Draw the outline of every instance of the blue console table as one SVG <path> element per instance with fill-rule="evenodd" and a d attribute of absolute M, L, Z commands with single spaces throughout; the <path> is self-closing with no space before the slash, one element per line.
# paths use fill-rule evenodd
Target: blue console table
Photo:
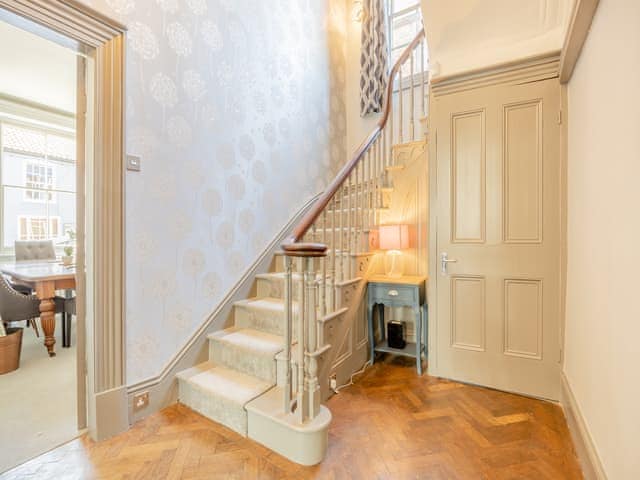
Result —
<path fill-rule="evenodd" d="M 426 277 L 413 276 L 391 277 L 380 275 L 369 278 L 368 283 L 367 308 L 368 327 L 372 364 L 375 360 L 375 352 L 383 352 L 415 358 L 418 375 L 422 375 L 422 354 L 427 355 L 427 324 L 426 281 Z M 416 343 L 408 342 L 404 349 L 389 348 L 385 333 L 384 312 L 384 306 L 391 307 L 411 307 L 415 316 L 415 329 Z M 379 328 L 381 337 L 381 341 L 376 341 L 374 330 L 373 310 L 377 306 L 379 313 Z"/>

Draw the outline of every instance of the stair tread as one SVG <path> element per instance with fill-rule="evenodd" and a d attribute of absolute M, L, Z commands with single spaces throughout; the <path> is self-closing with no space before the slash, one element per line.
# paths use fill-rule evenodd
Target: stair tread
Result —
<path fill-rule="evenodd" d="M 190 383 L 208 392 L 226 399 L 243 406 L 263 393 L 272 388 L 273 384 L 260 379 L 211 362 L 206 362 L 197 366 L 195 373 L 192 368 L 177 377 L 182 380 Z"/>
<path fill-rule="evenodd" d="M 274 355 L 283 349 L 283 337 L 265 332 L 249 328 L 231 327 L 208 335 L 209 339 L 228 343 L 234 346 L 259 352 L 265 354 L 272 354 Z"/>

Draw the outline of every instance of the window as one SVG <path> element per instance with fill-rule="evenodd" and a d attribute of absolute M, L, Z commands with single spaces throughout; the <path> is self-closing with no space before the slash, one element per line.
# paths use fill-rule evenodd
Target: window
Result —
<path fill-rule="evenodd" d="M 25 187 L 28 188 L 24 191 L 26 200 L 38 202 L 54 201 L 54 197 L 51 191 L 54 187 L 54 167 L 38 162 L 29 162 L 26 164 L 25 181 Z"/>
<path fill-rule="evenodd" d="M 57 245 L 62 243 L 70 230 L 75 230 L 76 218 L 76 188 L 75 139 L 71 134 L 61 131 L 5 121 L 0 117 L 0 249 L 3 254 L 12 254 L 15 240 L 53 240 Z"/>
<path fill-rule="evenodd" d="M 55 238 L 59 236 L 60 231 L 59 227 L 60 223 L 60 217 L 49 217 L 44 216 L 40 217 L 30 216 L 19 216 L 18 221 L 18 234 L 19 240 L 45 240 L 51 238 Z"/>
<path fill-rule="evenodd" d="M 388 0 L 389 12 L 389 45 L 391 61 L 389 66 L 393 66 L 402 53 L 423 27 L 421 4 L 419 0 Z M 414 74 L 420 74 L 424 71 L 428 71 L 428 53 L 426 48 L 416 50 L 414 57 Z M 402 73 L 405 78 L 410 74 L 410 62 L 407 62 L 403 68 Z"/>

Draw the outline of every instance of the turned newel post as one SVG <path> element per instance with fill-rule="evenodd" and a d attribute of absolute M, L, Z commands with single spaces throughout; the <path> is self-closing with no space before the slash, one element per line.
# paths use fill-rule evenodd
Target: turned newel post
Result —
<path fill-rule="evenodd" d="M 285 277 L 284 292 L 285 314 L 285 343 L 284 347 L 285 359 L 285 379 L 283 405 L 285 413 L 291 413 L 292 385 L 291 351 L 293 323 L 292 325 L 293 312 L 292 291 L 292 258 L 285 255 Z"/>
<path fill-rule="evenodd" d="M 305 307 L 305 324 L 307 329 L 305 355 L 305 382 L 306 398 L 308 402 L 307 413 L 306 418 L 313 419 L 318 414 L 320 405 L 320 389 L 318 381 L 318 376 L 317 353 L 318 349 L 317 322 L 317 315 L 316 294 L 317 292 L 316 273 L 314 269 L 314 257 L 308 257 L 305 259 L 304 286 L 306 292 Z"/>

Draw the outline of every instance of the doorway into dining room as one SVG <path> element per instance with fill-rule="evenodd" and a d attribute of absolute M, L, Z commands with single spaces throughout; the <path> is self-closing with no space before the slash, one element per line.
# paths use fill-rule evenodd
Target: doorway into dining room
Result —
<path fill-rule="evenodd" d="M 77 361 L 84 356 L 84 348 L 78 349 L 75 279 L 77 251 L 76 238 L 78 224 L 77 153 L 84 148 L 76 133 L 79 79 L 85 74 L 77 69 L 85 60 L 76 42 L 0 8 L 0 272 L 0 400 L 0 473 L 78 436 L 86 426 L 86 408 L 78 393 L 84 392 L 86 379 Z"/>

